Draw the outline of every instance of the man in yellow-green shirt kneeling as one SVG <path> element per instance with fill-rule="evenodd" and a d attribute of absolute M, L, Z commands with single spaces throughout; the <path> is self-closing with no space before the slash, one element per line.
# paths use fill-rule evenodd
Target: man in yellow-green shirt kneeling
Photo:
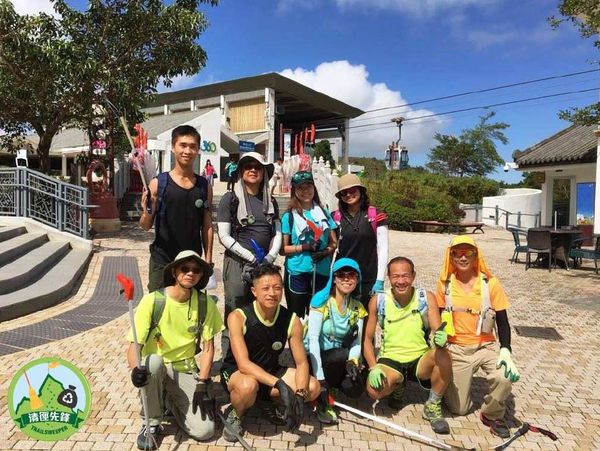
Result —
<path fill-rule="evenodd" d="M 138 342 L 141 348 L 142 367 L 137 369 L 133 335 L 130 329 L 127 339 L 130 343 L 127 355 L 133 386 L 145 388 L 150 428 L 149 434 L 144 424 L 138 437 L 137 444 L 138 449 L 153 449 L 165 409 L 172 412 L 177 423 L 189 436 L 200 441 L 211 439 L 215 431 L 215 402 L 210 374 L 214 356 L 214 337 L 224 329 L 222 319 L 212 298 L 203 292 L 197 290 L 206 287 L 213 268 L 194 251 L 187 250 L 179 253 L 173 262 L 166 266 L 164 272 L 166 288 L 150 293 L 142 298 L 135 312 L 135 325 Z"/>
<path fill-rule="evenodd" d="M 430 422 L 432 429 L 439 434 L 449 434 L 449 426 L 442 413 L 441 400 L 452 378 L 452 365 L 449 353 L 445 348 L 448 338 L 440 319 L 440 315 L 433 293 L 412 287 L 416 276 L 413 262 L 405 257 L 395 257 L 388 264 L 388 276 L 390 280 L 391 289 L 373 296 L 369 304 L 369 314 L 365 334 L 363 353 L 369 369 L 367 392 L 370 397 L 377 400 L 387 397 L 390 407 L 398 409 L 401 405 L 406 381 L 411 380 L 418 383 L 422 388 L 429 390 L 429 396 L 424 406 L 423 418 Z M 382 334 L 382 342 L 379 354 L 375 356 L 374 339 L 377 323 L 381 326 Z M 429 330 L 434 331 L 428 344 L 427 334 Z"/>

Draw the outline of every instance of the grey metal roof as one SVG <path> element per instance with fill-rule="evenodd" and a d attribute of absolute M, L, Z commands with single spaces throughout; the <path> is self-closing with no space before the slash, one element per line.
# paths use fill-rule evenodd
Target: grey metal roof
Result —
<path fill-rule="evenodd" d="M 83 146 L 89 146 L 89 139 L 86 131 L 75 128 L 68 128 L 58 132 L 53 138 L 50 150 L 55 151 L 61 149 Z M 35 147 L 37 147 L 40 138 L 36 134 L 26 136 L 26 140 Z"/>
<path fill-rule="evenodd" d="M 528 166 L 555 165 L 560 164 L 590 163 L 596 161 L 596 150 L 598 143 L 598 139 L 593 132 L 598 128 L 594 125 L 588 126 L 573 125 L 538 143 L 522 152 L 515 153 L 514 160 L 521 168 Z"/>
<path fill-rule="evenodd" d="M 167 115 L 161 114 L 149 117 L 146 121 L 142 123 L 142 126 L 147 133 L 150 139 L 156 139 L 159 134 L 185 123 L 206 113 L 212 110 L 214 108 L 206 108 L 192 111 L 186 111 L 174 113 Z"/>

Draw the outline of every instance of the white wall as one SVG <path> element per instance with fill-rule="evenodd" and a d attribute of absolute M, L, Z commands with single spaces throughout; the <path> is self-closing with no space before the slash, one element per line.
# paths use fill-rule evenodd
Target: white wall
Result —
<path fill-rule="evenodd" d="M 523 214 L 536 215 L 541 211 L 542 205 L 542 191 L 535 189 L 518 188 L 518 189 L 505 189 L 500 196 L 484 197 L 482 203 L 483 207 L 482 220 L 486 225 L 495 226 L 495 206 L 514 214 L 509 215 L 509 226 L 518 226 L 516 213 L 521 212 L 521 227 L 527 228 L 535 226 L 535 216 L 526 216 Z M 500 210 L 499 217 L 498 226 L 505 227 L 506 223 L 506 213 Z"/>

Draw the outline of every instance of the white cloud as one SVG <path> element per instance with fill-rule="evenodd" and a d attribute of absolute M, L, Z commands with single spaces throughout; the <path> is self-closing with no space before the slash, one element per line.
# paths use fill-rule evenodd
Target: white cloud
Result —
<path fill-rule="evenodd" d="M 333 0 L 340 9 L 346 9 L 356 8 L 368 10 L 371 9 L 376 9 L 388 11 L 396 11 L 422 17 L 431 16 L 443 10 L 445 11 L 450 10 L 455 11 L 462 8 L 473 5 L 480 7 L 499 2 L 503 0 Z M 299 8 L 310 9 L 317 7 L 322 0 L 279 0 L 278 5 L 278 11 L 288 11 Z"/>
<path fill-rule="evenodd" d="M 52 4 L 50 0 L 11 0 L 14 6 L 16 12 L 22 15 L 33 15 L 38 14 L 42 12 L 52 15 L 56 15 Z"/>
<path fill-rule="evenodd" d="M 399 91 L 392 90 L 384 83 L 372 83 L 369 79 L 369 73 L 364 65 L 354 65 L 345 60 L 322 63 L 313 70 L 301 68 L 283 70 L 281 74 L 307 86 L 363 110 L 367 110 L 405 104 L 406 102 Z M 396 127 L 386 127 L 392 117 L 401 115 L 407 119 L 433 113 L 425 109 L 414 110 L 409 107 L 399 109 L 387 110 L 372 113 L 350 122 L 350 127 L 358 125 L 374 123 L 384 123 L 379 126 L 350 129 L 350 154 L 356 156 L 372 156 L 383 159 L 385 150 L 390 143 L 398 138 L 398 131 Z M 410 121 L 404 124 L 402 130 L 402 140 L 412 154 L 427 152 L 432 145 L 434 133 L 440 130 L 445 123 L 443 118 L 431 118 L 427 119 Z M 376 130 L 368 129 L 381 128 Z"/>

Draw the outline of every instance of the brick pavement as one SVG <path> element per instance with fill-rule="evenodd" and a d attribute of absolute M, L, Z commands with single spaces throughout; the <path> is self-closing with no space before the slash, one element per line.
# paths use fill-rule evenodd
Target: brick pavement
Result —
<path fill-rule="evenodd" d="M 561 441 L 554 443 L 538 434 L 530 433 L 515 442 L 513 448 L 541 450 L 600 449 L 600 381 L 600 335 L 597 330 L 600 319 L 600 278 L 588 269 L 567 271 L 560 269 L 551 271 L 534 268 L 525 272 L 523 263 L 509 264 L 513 248 L 511 235 L 504 231 L 487 229 L 486 234 L 475 236 L 484 252 L 488 264 L 504 285 L 512 304 L 509 314 L 512 326 L 527 325 L 555 327 L 563 338 L 562 342 L 522 337 L 513 332 L 513 353 L 522 375 L 522 380 L 513 386 L 514 400 L 510 404 L 509 423 L 513 428 L 526 421 L 548 428 L 559 435 Z M 56 449 L 109 450 L 134 449 L 141 422 L 139 415 L 140 407 L 136 392 L 131 386 L 125 361 L 127 317 L 125 315 L 105 325 L 70 338 L 0 358 L 0 449 Z M 93 413 L 80 431 L 65 442 L 52 443 L 31 440 L 19 431 L 7 415 L 6 392 L 13 374 L 30 359 L 54 354 L 72 362 L 84 371 L 92 387 Z M 255 449 L 300 449 L 330 451 L 345 449 L 402 450 L 430 449 L 342 412 L 340 425 L 322 427 L 311 413 L 297 435 L 286 433 L 262 420 L 253 412 L 247 420 L 247 439 Z M 79 305 L 92 295 L 103 258 L 108 255 L 137 256 L 142 278 L 147 281 L 147 246 L 152 236 L 127 223 L 120 234 L 104 234 L 94 239 L 95 251 L 87 275 L 74 295 L 62 304 L 32 315 L 1 324 L 0 331 L 37 322 Z M 417 284 L 434 289 L 444 250 L 451 236 L 424 233 L 390 232 L 390 256 L 402 254 L 414 259 L 417 271 Z M 465 416 L 448 419 L 453 433 L 447 443 L 486 449 L 501 442 L 480 425 L 476 411 Z M 430 427 L 420 417 L 425 394 L 409 383 L 406 407 L 394 414 L 385 407 L 377 407 L 378 414 L 414 431 L 433 436 Z M 187 450 L 216 450 L 241 449 L 220 439 L 207 443 L 198 443 L 186 437 L 173 425 L 166 424 L 166 433 L 160 449 Z M 485 389 L 480 377 L 475 385 L 475 401 L 480 403 Z M 364 399 L 357 403 L 341 400 L 370 412 L 370 402 Z M 221 258 L 217 257 L 217 274 L 220 275 Z M 222 300 L 222 286 L 215 292 Z"/>

